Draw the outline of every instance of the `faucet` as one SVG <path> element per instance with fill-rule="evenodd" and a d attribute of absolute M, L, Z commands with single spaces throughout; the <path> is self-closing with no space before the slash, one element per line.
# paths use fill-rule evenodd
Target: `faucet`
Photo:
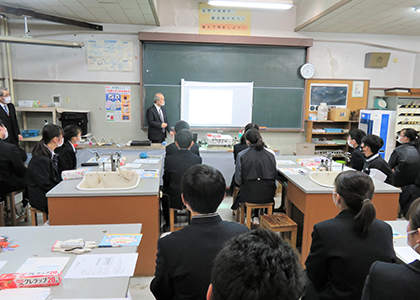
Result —
<path fill-rule="evenodd" d="M 112 172 L 118 171 L 116 170 L 119 169 L 120 162 L 121 156 L 121 151 L 114 153 L 110 153 L 111 167 Z M 114 155 L 118 156 L 117 157 L 116 161 L 114 163 Z"/>
<path fill-rule="evenodd" d="M 101 157 L 101 156 L 98 151 L 96 151 L 94 152 L 96 160 L 97 161 L 99 161 Z"/>
<path fill-rule="evenodd" d="M 332 164 L 333 156 L 331 152 L 327 152 L 326 158 L 329 159 L 326 162 L 326 171 L 332 171 Z"/>
<path fill-rule="evenodd" d="M 115 154 L 111 153 L 110 155 L 111 165 L 111 171 L 114 172 L 116 171 L 116 166 L 114 162 L 113 155 Z"/>

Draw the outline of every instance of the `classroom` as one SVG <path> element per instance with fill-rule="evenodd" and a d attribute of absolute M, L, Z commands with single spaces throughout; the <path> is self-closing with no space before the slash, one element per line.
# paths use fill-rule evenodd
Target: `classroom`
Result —
<path fill-rule="evenodd" d="M 48 257 L 62 268 L 49 270 L 45 280 L 59 277 L 56 286 L 38 286 L 43 299 L 265 299 L 269 298 L 290 299 L 412 299 L 420 290 L 412 286 L 420 273 L 420 199 L 420 91 L 420 2 L 393 0 L 245 0 L 214 1 L 195 0 L 0 0 L 0 253 L 0 297 L 35 299 L 34 287 L 27 295 L 6 287 L 1 274 L 21 274 L 42 270 L 25 268 L 30 257 Z M 293 263 L 271 267 L 271 276 L 289 288 L 276 288 L 276 283 L 256 272 L 270 272 L 259 268 L 245 246 L 240 251 L 245 260 L 228 260 L 229 251 L 239 251 L 232 242 L 255 246 L 269 256 L 280 252 Z M 77 260 L 97 255 L 104 259 L 125 261 L 126 273 L 88 277 L 70 277 Z M 120 239 L 140 239 L 137 245 L 103 244 L 109 234 L 121 235 Z M 239 292 L 236 285 L 250 279 L 273 289 L 245 288 Z M 233 264 L 255 265 L 255 272 L 234 269 Z M 263 248 L 269 239 L 276 240 L 276 251 Z M 274 277 L 287 270 L 297 276 Z M 82 279 L 89 278 L 89 284 L 77 289 Z M 385 285 L 400 279 L 402 286 Z M 31 249 L 35 238 L 41 241 Z M 228 275 L 241 281 L 229 281 Z"/>

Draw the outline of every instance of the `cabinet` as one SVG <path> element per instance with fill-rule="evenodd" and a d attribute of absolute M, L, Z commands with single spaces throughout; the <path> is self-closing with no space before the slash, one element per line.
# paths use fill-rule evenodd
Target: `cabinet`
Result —
<path fill-rule="evenodd" d="M 350 130 L 358 128 L 358 121 L 311 121 L 307 120 L 306 137 L 306 142 L 311 143 L 315 143 L 315 154 L 323 155 L 330 151 L 335 156 L 340 156 L 346 152 L 350 150 L 347 144 L 347 136 Z M 329 132 L 335 130 L 333 129 L 337 129 L 341 132 Z"/>

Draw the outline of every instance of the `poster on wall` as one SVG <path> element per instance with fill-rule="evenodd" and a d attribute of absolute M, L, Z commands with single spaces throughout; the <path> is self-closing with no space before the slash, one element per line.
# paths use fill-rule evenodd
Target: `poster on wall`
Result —
<path fill-rule="evenodd" d="M 131 122 L 131 112 L 130 87 L 123 87 L 105 86 L 105 92 L 106 122 Z"/>
<path fill-rule="evenodd" d="M 88 70 L 91 71 L 108 71 L 129 72 L 133 72 L 133 41 L 106 40 L 87 40 L 87 48 Z"/>
<path fill-rule="evenodd" d="M 206 3 L 199 3 L 199 34 L 227 35 L 250 36 L 251 28 L 251 10 L 243 9 L 236 9 L 223 7 L 211 6 Z"/>

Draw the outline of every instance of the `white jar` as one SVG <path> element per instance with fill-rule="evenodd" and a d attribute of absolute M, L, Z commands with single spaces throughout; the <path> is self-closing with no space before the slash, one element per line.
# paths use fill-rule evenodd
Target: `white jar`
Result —
<path fill-rule="evenodd" d="M 318 121 L 326 121 L 328 117 L 328 105 L 327 107 L 326 103 L 321 103 L 318 107 L 318 113 L 317 111 L 318 117 Z"/>

